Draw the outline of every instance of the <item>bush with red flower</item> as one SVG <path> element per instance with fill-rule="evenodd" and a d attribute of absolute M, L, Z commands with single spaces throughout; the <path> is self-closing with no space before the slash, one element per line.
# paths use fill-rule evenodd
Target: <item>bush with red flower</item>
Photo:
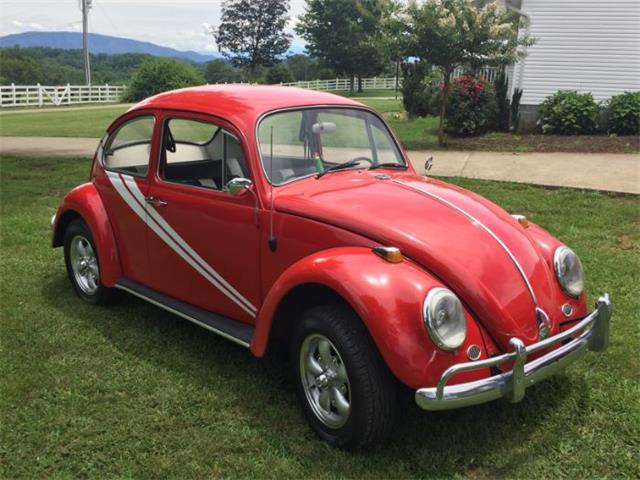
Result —
<path fill-rule="evenodd" d="M 465 74 L 453 80 L 449 94 L 445 127 L 448 133 L 458 135 L 476 135 L 495 128 L 497 109 L 494 89 L 492 85 L 479 78 Z"/>

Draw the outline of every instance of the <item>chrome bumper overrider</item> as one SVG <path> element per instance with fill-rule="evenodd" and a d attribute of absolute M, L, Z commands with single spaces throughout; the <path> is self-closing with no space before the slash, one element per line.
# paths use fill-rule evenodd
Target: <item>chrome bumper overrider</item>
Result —
<path fill-rule="evenodd" d="M 474 405 L 505 397 L 515 403 L 523 399 L 526 388 L 556 373 L 582 356 L 588 350 L 601 352 L 607 349 L 609 336 L 609 324 L 612 312 L 612 305 L 607 293 L 598 299 L 595 310 L 573 327 L 555 336 L 525 347 L 521 339 L 513 338 L 509 341 L 514 348 L 513 352 L 479 361 L 456 364 L 447 369 L 440 378 L 437 387 L 418 389 L 415 395 L 417 405 L 424 409 L 433 411 L 452 409 Z M 513 367 L 511 371 L 480 380 L 456 385 L 446 386 L 447 382 L 457 373 L 497 366 L 505 362 L 513 362 Z M 566 343 L 526 364 L 527 355 L 566 341 Z"/>

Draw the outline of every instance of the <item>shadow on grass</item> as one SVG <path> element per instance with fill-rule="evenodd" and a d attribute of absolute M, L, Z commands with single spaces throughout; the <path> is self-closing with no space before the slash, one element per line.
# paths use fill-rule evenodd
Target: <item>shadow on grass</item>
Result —
<path fill-rule="evenodd" d="M 120 293 L 117 304 L 108 308 L 84 305 L 73 295 L 67 279 L 61 273 L 43 286 L 42 294 L 50 306 L 90 329 L 94 329 L 117 350 L 154 365 L 161 371 L 173 371 L 182 379 L 206 390 L 223 385 L 233 400 L 233 406 L 260 431 L 260 435 L 279 450 L 305 464 L 317 462 L 318 451 L 330 458 L 324 464 L 324 474 L 330 476 L 344 476 L 344 462 L 359 462 L 361 474 L 380 475 L 380 465 L 404 464 L 404 476 L 431 475 L 446 477 L 462 474 L 472 476 L 476 468 L 490 469 L 491 458 L 500 458 L 491 474 L 495 476 L 512 476 L 517 466 L 558 447 L 557 442 L 561 432 L 572 431 L 579 437 L 580 425 L 574 422 L 579 415 L 568 416 L 574 423 L 550 421 L 552 414 L 565 402 L 578 402 L 569 409 L 578 411 L 586 408 L 588 391 L 581 377 L 571 380 L 563 374 L 528 390 L 524 401 L 514 405 L 500 401 L 461 410 L 437 413 L 424 412 L 414 405 L 412 392 L 405 389 L 400 396 L 400 416 L 392 438 L 387 443 L 362 452 L 350 453 L 334 450 L 321 444 L 306 426 L 283 360 L 271 357 L 258 361 L 245 349 L 132 296 Z"/>

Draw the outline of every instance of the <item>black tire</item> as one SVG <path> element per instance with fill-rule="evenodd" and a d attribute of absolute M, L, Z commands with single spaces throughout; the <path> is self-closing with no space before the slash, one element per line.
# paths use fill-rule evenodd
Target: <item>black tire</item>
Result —
<path fill-rule="evenodd" d="M 69 279 L 77 295 L 85 302 L 96 305 L 106 305 L 112 302 L 114 295 L 112 289 L 103 286 L 100 280 L 98 257 L 97 249 L 90 230 L 83 220 L 77 219 L 70 223 L 64 233 L 64 251 L 65 263 Z M 71 250 L 79 239 L 84 239 L 84 244 L 88 243 L 91 249 L 84 247 L 89 251 L 93 253 L 97 270 L 97 279 L 95 288 L 91 285 L 83 284 L 76 274 L 72 265 L 73 257 Z"/>
<path fill-rule="evenodd" d="M 356 314 L 345 305 L 334 304 L 312 308 L 305 313 L 296 328 L 291 345 L 291 360 L 294 365 L 296 391 L 310 425 L 323 440 L 334 446 L 351 450 L 381 442 L 388 437 L 395 422 L 397 406 L 397 384 L 380 355 L 368 332 Z M 329 409 L 316 413 L 319 407 L 313 398 L 317 393 L 318 399 L 323 389 L 318 382 L 319 376 L 312 381 L 303 380 L 315 376 L 300 362 L 312 355 L 310 344 L 323 336 L 330 341 L 332 354 L 338 353 L 331 358 L 334 365 L 344 364 L 348 381 L 339 385 L 349 403 L 349 412 L 346 416 L 339 413 L 332 399 Z M 330 426 L 320 416 L 330 417 L 334 412 L 345 424 Z M 324 390 L 333 388 L 324 384 Z M 317 384 L 310 387 L 311 382 Z"/>

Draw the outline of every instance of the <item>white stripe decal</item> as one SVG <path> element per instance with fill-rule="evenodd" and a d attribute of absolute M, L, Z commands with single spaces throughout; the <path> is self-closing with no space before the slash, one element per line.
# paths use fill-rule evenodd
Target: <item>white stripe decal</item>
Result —
<path fill-rule="evenodd" d="M 199 255 L 191 248 L 188 244 L 166 221 L 154 208 L 147 208 L 147 214 L 151 216 L 167 233 L 170 236 L 195 260 L 229 291 L 245 304 L 249 308 L 257 312 L 257 310 L 245 297 L 232 286 L 220 275 Z M 137 199 L 144 204 L 144 197 L 133 177 L 122 175 L 126 185 Z"/>
<path fill-rule="evenodd" d="M 216 277 L 222 278 L 194 251 L 184 241 L 161 217 L 162 221 L 166 226 L 166 232 L 155 218 L 147 215 L 153 212 L 157 214 L 155 210 L 146 207 L 144 197 L 138 188 L 133 177 L 121 175 L 111 172 L 107 172 L 108 177 L 116 190 L 131 209 L 173 250 L 208 281 L 251 316 L 255 317 L 257 309 L 245 298 L 234 289 L 229 290 L 225 285 L 229 285 L 225 280 L 222 284 Z M 176 238 L 171 238 L 172 233 Z"/>

